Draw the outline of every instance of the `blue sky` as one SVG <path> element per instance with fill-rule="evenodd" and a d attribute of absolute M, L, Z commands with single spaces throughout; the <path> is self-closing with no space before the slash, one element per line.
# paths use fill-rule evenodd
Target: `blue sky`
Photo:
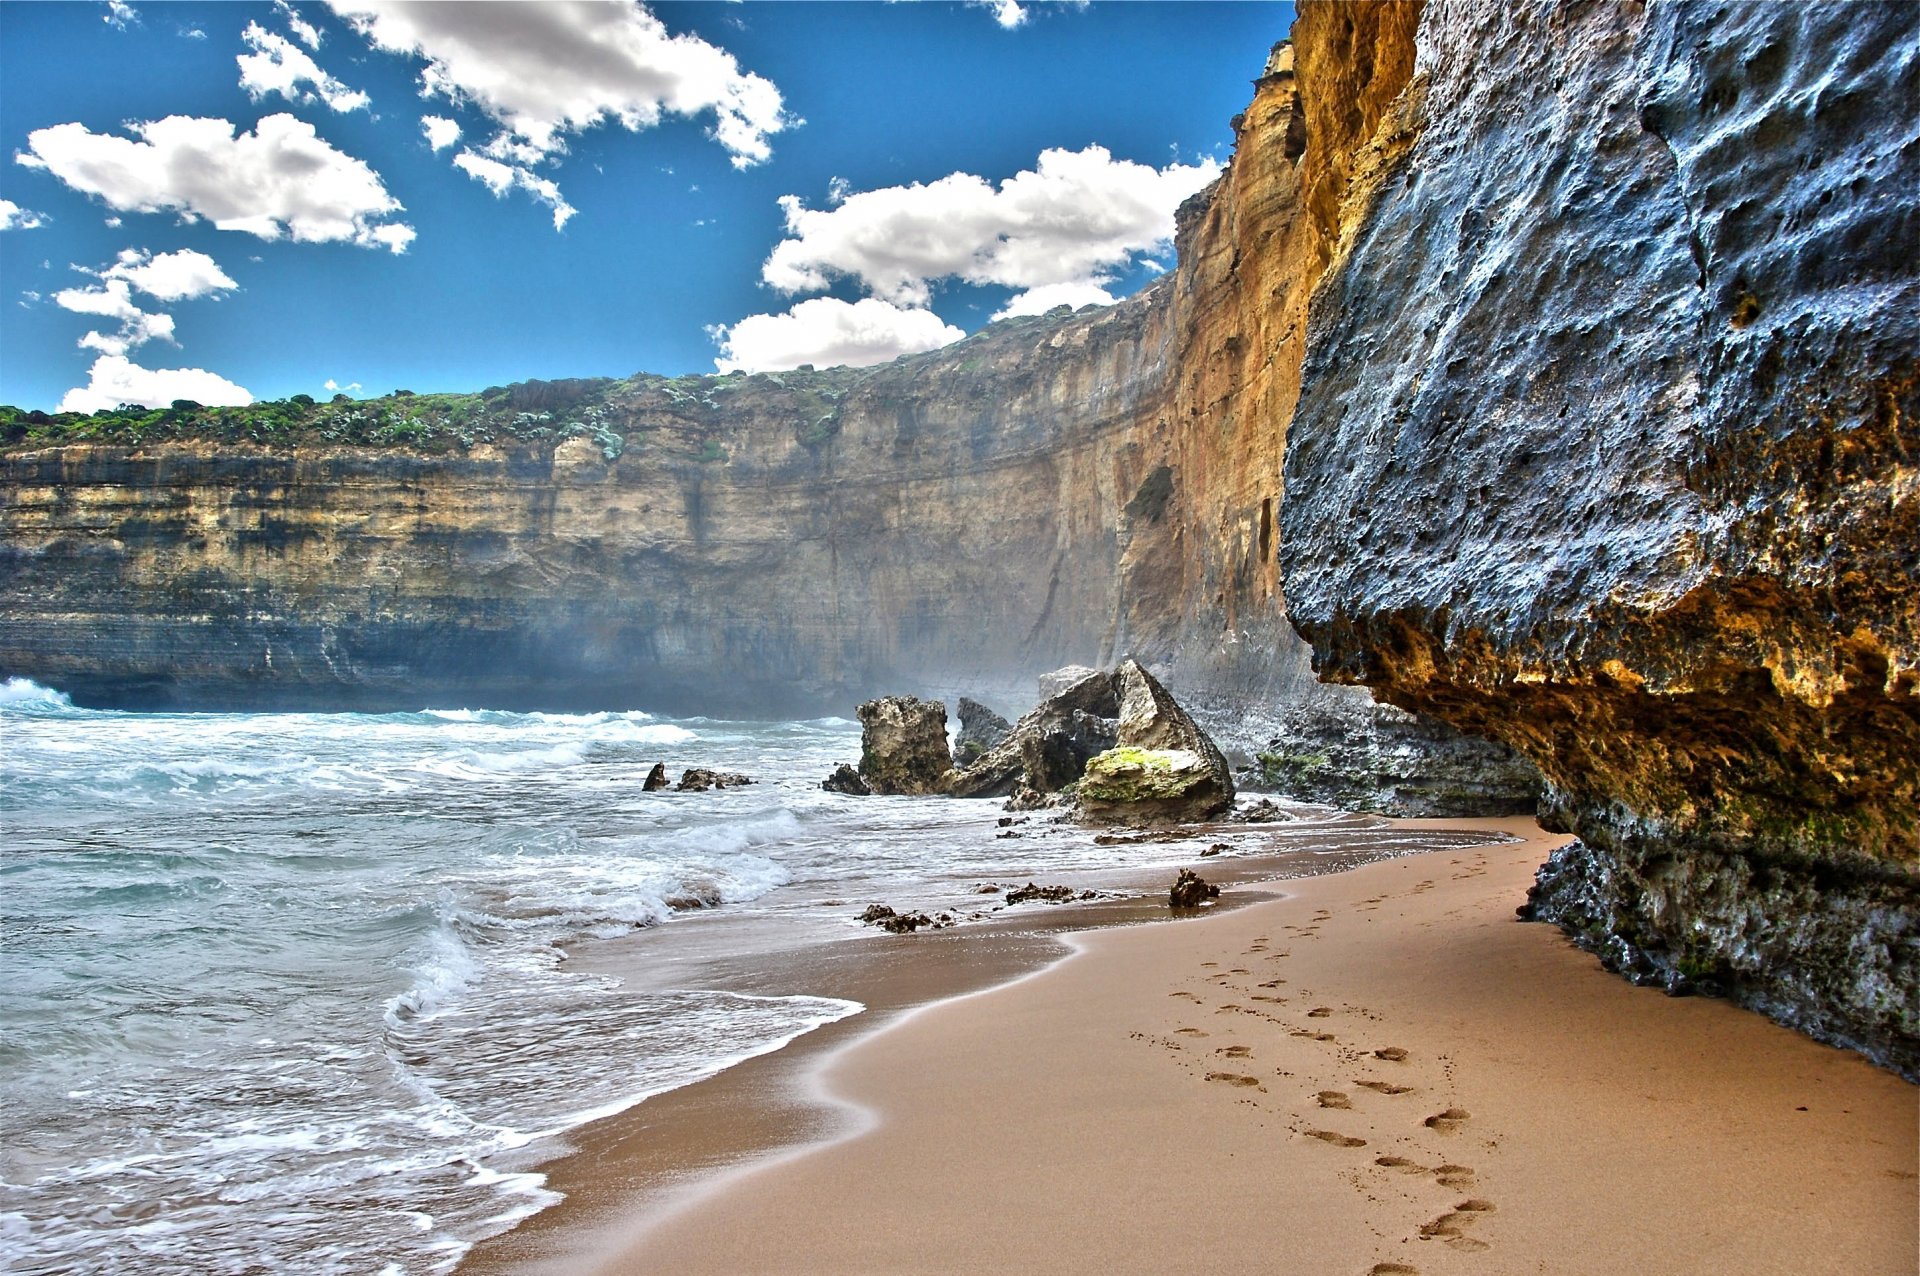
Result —
<path fill-rule="evenodd" d="M 1126 295 L 1167 263 L 1171 210 L 1230 154 L 1230 123 L 1293 13 L 1273 3 L 902 3 L 419 5 L 372 0 L 262 4 L 133 3 L 0 4 L 0 402 L 48 409 L 132 400 L 277 398 L 296 393 L 462 390 L 521 379 L 868 362 L 952 340 L 1000 314 Z"/>

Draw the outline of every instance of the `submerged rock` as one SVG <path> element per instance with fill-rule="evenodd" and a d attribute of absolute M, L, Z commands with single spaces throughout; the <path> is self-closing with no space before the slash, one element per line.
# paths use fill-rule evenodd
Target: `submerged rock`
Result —
<path fill-rule="evenodd" d="M 1173 909 L 1190 909 L 1200 907 L 1220 894 L 1219 887 L 1206 881 L 1190 869 L 1181 869 L 1170 890 L 1169 903 Z"/>
<path fill-rule="evenodd" d="M 849 764 L 841 763 L 834 772 L 821 783 L 821 788 L 826 791 L 856 796 L 866 796 L 871 794 L 872 790 L 862 778 L 857 770 Z"/>
<path fill-rule="evenodd" d="M 1083 676 L 1054 691 L 1015 724 L 1006 738 L 949 780 L 947 791 L 958 797 L 1006 796 L 1024 788 L 1043 794 L 1057 792 L 1079 778 L 1087 760 L 1115 744 L 1120 704 L 1117 674 L 1088 670 Z"/>
<path fill-rule="evenodd" d="M 947 712 L 943 702 L 907 696 L 881 698 L 861 704 L 856 712 L 863 726 L 862 756 L 858 773 L 872 793 L 916 795 L 943 792 L 952 766 L 946 735 Z"/>
<path fill-rule="evenodd" d="M 749 776 L 739 773 L 723 772 L 702 768 L 690 768 L 683 771 L 681 778 L 673 789 L 678 792 L 696 792 L 753 784 L 753 780 Z"/>
<path fill-rule="evenodd" d="M 668 777 L 666 769 L 663 763 L 656 763 L 649 772 L 643 784 L 643 791 L 652 792 L 667 789 L 671 783 Z"/>
<path fill-rule="evenodd" d="M 957 701 L 960 730 L 954 749 L 954 765 L 959 768 L 968 765 L 1005 740 L 1012 730 L 1012 724 L 1006 719 L 980 703 L 963 696 Z"/>
<path fill-rule="evenodd" d="M 952 917 L 944 912 L 935 919 L 922 912 L 900 913 L 889 906 L 875 903 L 864 910 L 858 919 L 863 924 L 877 926 L 893 934 L 909 934 L 922 927 L 937 929 L 952 924 Z"/>
<path fill-rule="evenodd" d="M 1063 903 L 1084 897 L 1072 887 L 1061 885 L 1040 886 L 1030 881 L 1025 886 L 1008 889 L 1004 895 L 1005 902 L 1011 906 L 1031 901 L 1039 901 L 1053 903 Z"/>

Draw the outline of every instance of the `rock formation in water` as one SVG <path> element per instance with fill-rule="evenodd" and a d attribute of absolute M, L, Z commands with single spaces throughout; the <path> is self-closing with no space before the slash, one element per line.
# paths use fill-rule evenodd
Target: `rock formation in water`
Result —
<path fill-rule="evenodd" d="M 1289 429 L 1279 541 L 1289 610 L 1327 676 L 1515 746 L 1546 774 L 1553 822 L 1581 839 L 1545 869 L 1533 907 L 1620 968 L 1675 988 L 1710 987 L 1920 1076 L 1920 291 L 1913 252 L 1920 226 L 1920 8 L 1910 5 L 1546 5 L 1488 1 L 1430 6 L 1417 21 L 1387 24 L 1372 59 L 1397 80 L 1340 196 L 1321 207 L 1329 261 L 1313 305 L 1298 406 Z"/>
<path fill-rule="evenodd" d="M 1088 759 L 1074 798 L 1078 816 L 1083 823 L 1132 825 L 1190 823 L 1216 818 L 1231 810 L 1236 792 L 1226 760 L 1214 743 L 1152 675 L 1131 659 L 1112 674 L 1118 705 L 1114 748 Z"/>
<path fill-rule="evenodd" d="M 860 704 L 858 714 L 863 730 L 859 777 L 869 793 L 888 795 L 923 795 L 943 792 L 953 768 L 946 732 L 947 716 L 944 702 L 897 695 Z"/>

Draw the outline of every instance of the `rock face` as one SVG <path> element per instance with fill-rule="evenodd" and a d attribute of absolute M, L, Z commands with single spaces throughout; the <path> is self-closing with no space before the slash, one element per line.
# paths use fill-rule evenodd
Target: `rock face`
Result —
<path fill-rule="evenodd" d="M 904 696 L 883 698 L 862 704 L 857 711 L 864 730 L 859 775 L 871 794 L 917 795 L 943 792 L 953 767 L 946 734 L 947 717 L 944 702 Z"/>
<path fill-rule="evenodd" d="M 1281 732 L 1256 753 L 1256 766 L 1249 769 L 1254 784 L 1298 801 L 1412 817 L 1452 817 L 1535 814 L 1543 782 L 1536 766 L 1517 750 L 1490 740 L 1435 728 L 1433 719 L 1379 703 L 1369 713 L 1334 722 L 1315 715 L 1296 735 L 1282 718 Z"/>
<path fill-rule="evenodd" d="M 1920 1077 L 1920 291 L 1913 250 L 1920 218 L 1920 149 L 1913 112 L 1886 109 L 1920 96 L 1920 10 L 1910 5 L 1561 5 L 1484 1 L 1428 7 L 1416 24 L 1395 24 L 1376 64 L 1409 67 L 1329 214 L 1327 269 L 1313 305 L 1297 410 L 1289 430 L 1279 544 L 1289 610 L 1325 675 L 1510 744 L 1540 765 L 1552 821 L 1581 839 L 1545 869 L 1533 908 L 1623 969 L 1661 982 L 1703 984 Z"/>
<path fill-rule="evenodd" d="M 1078 779 L 1090 758 L 1115 744 L 1121 696 L 1114 673 L 1089 670 L 1063 687 L 1057 675 L 1041 679 L 1043 694 L 1049 685 L 1058 688 L 1015 724 L 1006 738 L 948 781 L 948 791 L 958 797 L 1005 796 L 1023 787 L 1036 794 L 1051 794 Z"/>
<path fill-rule="evenodd" d="M 954 766 L 965 767 L 1005 740 L 1012 730 L 1012 724 L 989 708 L 963 695 L 958 701 L 958 715 L 961 726 L 954 748 Z"/>

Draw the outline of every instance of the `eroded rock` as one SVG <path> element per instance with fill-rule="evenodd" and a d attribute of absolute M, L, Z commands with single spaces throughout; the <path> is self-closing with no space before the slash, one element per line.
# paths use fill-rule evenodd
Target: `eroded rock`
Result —
<path fill-rule="evenodd" d="M 953 762 L 956 767 L 965 767 L 1005 740 L 1012 730 L 1012 724 L 998 713 L 963 695 L 958 702 L 959 734 L 954 746 Z"/>
<path fill-rule="evenodd" d="M 643 783 L 643 791 L 652 792 L 667 789 L 671 783 L 668 777 L 667 771 L 663 763 L 656 763 L 650 770 Z"/>
<path fill-rule="evenodd" d="M 1076 795 L 1080 818 L 1086 822 L 1136 825 L 1197 822 L 1214 818 L 1231 810 L 1235 791 L 1227 762 L 1209 736 L 1200 729 L 1159 682 L 1134 660 L 1124 661 L 1114 675 L 1119 701 L 1116 746 L 1088 761 Z"/>
<path fill-rule="evenodd" d="M 821 783 L 821 788 L 826 791 L 856 796 L 866 796 L 871 794 L 872 790 L 854 767 L 849 764 L 841 763 L 834 772 Z"/>
<path fill-rule="evenodd" d="M 953 770 L 946 732 L 947 714 L 944 702 L 908 696 L 883 697 L 860 705 L 857 714 L 863 726 L 862 755 L 858 774 L 873 794 L 921 795 L 945 791 L 948 775 Z"/>
<path fill-rule="evenodd" d="M 689 768 L 684 770 L 680 779 L 674 787 L 675 792 L 697 792 L 754 784 L 750 776 L 739 773 L 716 771 L 704 768 Z"/>
<path fill-rule="evenodd" d="M 1219 887 L 1206 881 L 1190 869 L 1181 869 L 1170 890 L 1169 903 L 1173 909 L 1191 909 L 1200 907 L 1219 896 Z"/>

